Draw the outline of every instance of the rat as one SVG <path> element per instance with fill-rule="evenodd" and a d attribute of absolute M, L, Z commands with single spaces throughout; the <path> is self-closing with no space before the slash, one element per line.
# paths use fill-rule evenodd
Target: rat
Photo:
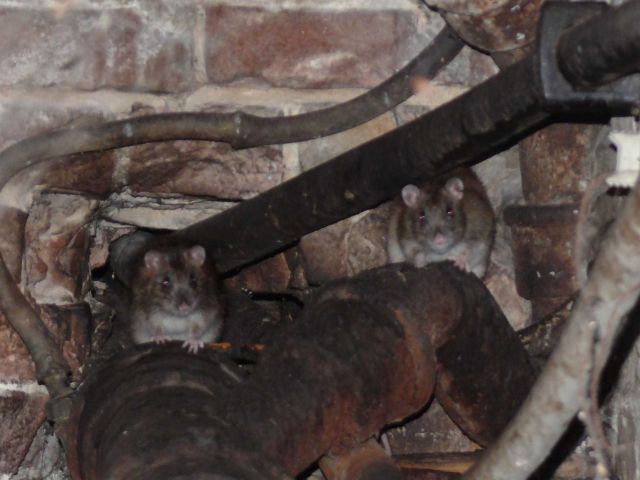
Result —
<path fill-rule="evenodd" d="M 195 353 L 207 343 L 219 340 L 223 326 L 223 302 L 216 271 L 212 261 L 208 258 L 205 248 L 199 245 L 192 245 L 176 241 L 154 242 L 140 254 L 134 262 L 131 279 L 129 313 L 132 338 L 136 344 L 152 341 L 161 344 L 171 340 L 184 340 L 183 346 L 191 353 Z"/>
<path fill-rule="evenodd" d="M 484 187 L 474 172 L 468 168 L 459 168 L 444 175 L 429 180 L 419 187 L 412 184 L 406 185 L 401 192 L 401 197 L 393 207 L 390 218 L 387 241 L 387 253 L 391 263 L 409 262 L 419 269 L 430 263 L 451 259 L 457 267 L 466 272 L 472 272 L 481 279 L 485 275 L 495 234 L 495 216 Z"/>

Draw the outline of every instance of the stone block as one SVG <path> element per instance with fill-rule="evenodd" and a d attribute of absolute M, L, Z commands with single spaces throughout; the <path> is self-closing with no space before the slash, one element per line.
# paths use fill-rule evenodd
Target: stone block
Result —
<path fill-rule="evenodd" d="M 52 428 L 47 423 L 43 423 L 36 434 L 26 455 L 20 465 L 19 470 L 11 477 L 11 480 L 69 480 L 69 475 L 65 453 L 59 440 L 52 432 Z"/>
<path fill-rule="evenodd" d="M 189 89 L 194 83 L 194 39 L 195 7 L 180 6 L 178 16 L 171 2 L 148 2 L 145 12 L 133 5 L 114 6 L 109 8 L 88 6 L 76 6 L 74 2 L 58 2 L 46 7 L 27 5 L 4 6 L 0 10 L 0 49 L 3 53 L 0 63 L 0 85 L 48 86 L 63 85 L 81 89 L 113 88 L 155 91 L 179 91 Z"/>
<path fill-rule="evenodd" d="M 106 221 L 99 221 L 96 226 L 96 231 L 91 243 L 89 258 L 89 266 L 90 270 L 98 269 L 106 265 L 109 258 L 109 248 L 111 243 L 121 237 L 135 231 L 134 227 L 119 224 Z"/>
<path fill-rule="evenodd" d="M 389 204 L 377 208 L 344 220 L 301 238 L 300 247 L 303 256 L 307 281 L 312 284 L 322 284 L 336 279 L 355 275 L 365 270 L 384 265 L 387 261 L 386 248 L 386 235 Z"/>
<path fill-rule="evenodd" d="M 210 197 L 223 200 L 236 200 L 246 199 L 280 184 L 288 174 L 288 167 L 284 157 L 282 146 L 269 146 L 240 150 L 235 150 L 225 143 L 202 141 L 175 141 L 134 146 L 121 150 L 130 160 L 126 183 L 133 194 L 138 195 L 145 193 L 158 194 L 177 194 Z M 238 105 L 217 99 L 209 102 L 204 100 L 190 109 L 211 112 L 229 113 L 241 110 L 252 115 L 274 117 L 282 114 L 281 109 L 254 105 Z"/>
<path fill-rule="evenodd" d="M 25 229 L 25 267 L 24 282 L 27 290 L 38 304 L 75 304 L 82 300 L 88 284 L 88 265 L 90 233 L 88 225 L 98 204 L 96 200 L 87 199 L 77 195 L 57 194 L 42 194 L 34 204 L 28 217 Z"/>
<path fill-rule="evenodd" d="M 224 5 L 214 5 L 206 8 L 206 24 L 207 40 L 205 46 L 206 68 L 209 81 L 216 83 L 226 83 L 244 79 L 252 79 L 265 82 L 271 85 L 298 88 L 357 87 L 372 87 L 384 80 L 406 61 L 406 53 L 398 47 L 413 34 L 406 25 L 414 25 L 414 21 L 403 17 L 415 15 L 413 11 L 388 9 L 370 10 L 353 8 L 339 11 L 328 9 L 285 9 Z"/>
<path fill-rule="evenodd" d="M 40 315 L 60 348 L 71 369 L 72 379 L 79 382 L 81 378 L 81 370 L 87 359 L 90 351 L 91 312 L 87 304 L 82 303 L 71 305 L 45 305 L 40 308 Z"/>
<path fill-rule="evenodd" d="M 0 391 L 0 446 L 0 473 L 12 473 L 17 470 L 25 456 L 33 440 L 38 429 L 46 417 L 44 408 L 48 398 L 47 394 L 41 392 L 30 394 L 15 390 L 8 390 Z M 34 384 L 32 390 L 40 390 Z M 3 384 L 4 389 L 8 387 Z"/>
<path fill-rule="evenodd" d="M 300 238 L 300 248 L 304 261 L 304 267 L 307 275 L 307 279 L 310 284 L 322 284 L 347 275 L 346 247 L 343 242 L 351 223 L 351 219 L 347 219 Z"/>
<path fill-rule="evenodd" d="M 292 277 L 292 273 L 284 253 L 276 255 L 244 269 L 238 274 L 226 280 L 224 285 L 231 290 L 237 290 L 245 288 L 255 292 L 284 292 L 289 288 Z"/>
<path fill-rule="evenodd" d="M 201 141 L 177 141 L 136 146 L 128 149 L 131 160 L 128 182 L 132 193 L 177 193 L 187 195 L 212 197 L 220 199 L 235 200 L 250 198 L 256 194 L 274 187 L 282 182 L 286 169 L 281 146 L 271 146 L 235 151 L 227 144 Z"/>
<path fill-rule="evenodd" d="M 24 249 L 24 240 L 25 224 L 27 220 L 27 215 L 23 212 L 13 208 L 0 205 L 0 223 L 3 227 L 0 231 L 0 252 L 4 261 L 15 280 L 19 283 L 21 278 L 22 260 Z"/>
<path fill-rule="evenodd" d="M 33 364 L 27 351 L 18 335 L 8 323 L 4 316 L 0 313 L 0 381 L 20 382 L 21 381 L 32 381 L 35 375 Z M 6 228 L 0 229 L 0 251 L 7 266 L 16 281 L 20 282 L 24 247 L 24 234 L 27 215 L 19 210 L 6 207 L 0 207 L 0 222 Z"/>
<path fill-rule="evenodd" d="M 116 163 L 116 154 L 112 151 L 106 151 L 75 155 L 55 160 L 41 167 L 42 175 L 38 183 L 44 189 L 69 192 L 88 193 L 103 196 L 108 195 L 112 189 L 112 181 Z"/>
<path fill-rule="evenodd" d="M 0 381 L 5 382 L 22 382 L 35 380 L 35 367 L 27 350 L 19 336 L 9 324 L 4 315 L 0 315 Z"/>
<path fill-rule="evenodd" d="M 0 203 L 12 207 L 27 211 L 29 209 L 36 193 L 44 190 L 73 193 L 84 193 L 96 196 L 105 197 L 111 192 L 116 164 L 116 154 L 112 151 L 83 154 L 54 159 L 40 163 L 20 172 L 11 179 L 0 195 Z"/>
<path fill-rule="evenodd" d="M 82 367 L 86 361 L 89 353 L 91 320 L 90 312 L 86 303 L 66 306 L 46 305 L 37 309 L 40 317 L 71 367 L 72 377 L 76 382 L 80 380 Z M 0 316 L 0 382 L 24 382 L 35 381 L 35 369 L 29 353 L 18 335 L 8 323 L 4 316 Z"/>
<path fill-rule="evenodd" d="M 502 310 L 512 327 L 516 330 L 522 329 L 530 323 L 531 315 L 531 303 L 518 295 L 515 282 L 515 277 L 513 270 L 509 271 L 493 264 L 488 271 L 484 282 L 487 287 Z"/>
<path fill-rule="evenodd" d="M 216 215 L 235 205 L 235 202 L 227 202 L 215 201 L 199 198 L 161 195 L 153 196 L 131 195 L 126 192 L 121 192 L 111 196 L 108 203 L 105 203 L 101 211 L 101 217 L 116 224 L 120 229 L 128 225 L 150 229 L 163 230 L 175 230 L 185 228 L 195 223 Z"/>
<path fill-rule="evenodd" d="M 435 398 L 426 410 L 418 416 L 400 426 L 392 428 L 386 433 L 393 454 L 400 455 L 453 452 L 466 452 L 476 450 L 480 447 L 464 435 L 448 416 Z"/>
<path fill-rule="evenodd" d="M 35 187 L 104 195 L 111 190 L 113 174 L 117 155 L 113 152 L 96 152 L 59 158 L 40 163 L 20 172 L 10 180 L 0 196 L 0 202 L 25 210 L 29 208 Z M 62 101 L 57 104 L 55 98 L 41 98 L 37 100 L 30 100 L 21 95 L 2 99 L 0 103 L 0 151 L 21 140 L 61 128 L 89 126 L 110 119 L 111 115 L 88 105 L 84 106 L 79 103 L 71 105 Z"/>

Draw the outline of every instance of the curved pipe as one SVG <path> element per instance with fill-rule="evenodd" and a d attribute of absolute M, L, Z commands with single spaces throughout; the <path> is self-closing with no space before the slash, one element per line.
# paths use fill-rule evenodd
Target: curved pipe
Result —
<path fill-rule="evenodd" d="M 67 155 L 118 148 L 152 142 L 179 140 L 208 140 L 228 143 L 235 149 L 274 144 L 298 142 L 333 134 L 359 125 L 389 110 L 413 95 L 410 80 L 417 75 L 431 78 L 456 56 L 465 44 L 446 26 L 419 55 L 386 81 L 367 92 L 349 101 L 324 109 L 286 117 L 260 117 L 242 112 L 224 113 L 171 113 L 141 116 L 131 119 L 109 122 L 87 127 L 62 129 L 23 140 L 9 147 L 0 153 L 0 187 L 21 170 L 48 159 Z"/>

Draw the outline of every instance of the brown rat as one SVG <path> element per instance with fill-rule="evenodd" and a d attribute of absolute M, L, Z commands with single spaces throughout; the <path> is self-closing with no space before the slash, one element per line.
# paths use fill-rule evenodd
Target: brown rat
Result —
<path fill-rule="evenodd" d="M 162 343 L 171 340 L 184 340 L 183 346 L 194 354 L 207 343 L 219 339 L 223 325 L 223 304 L 215 268 L 202 246 L 167 241 L 163 243 L 153 243 L 138 256 L 132 270 L 129 313 L 132 337 L 135 343 L 144 343 L 152 341 Z"/>
<path fill-rule="evenodd" d="M 476 175 L 468 168 L 459 168 L 443 176 L 431 179 L 421 186 L 407 185 L 402 189 L 401 198 L 393 208 L 390 219 L 387 243 L 387 252 L 391 263 L 409 262 L 419 268 L 433 262 L 451 259 L 461 270 L 470 271 L 482 279 L 486 271 L 495 233 L 495 216 L 482 183 Z"/>

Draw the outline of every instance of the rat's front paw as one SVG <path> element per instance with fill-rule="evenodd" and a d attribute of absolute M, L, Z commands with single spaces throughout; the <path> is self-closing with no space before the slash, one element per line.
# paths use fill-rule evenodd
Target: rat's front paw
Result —
<path fill-rule="evenodd" d="M 156 344 L 160 344 L 161 345 L 170 341 L 171 339 L 168 337 L 162 334 L 158 334 L 152 337 L 152 342 Z"/>
<path fill-rule="evenodd" d="M 462 271 L 468 273 L 470 270 L 468 259 L 466 252 L 464 252 L 456 256 L 453 260 L 455 266 Z"/>
<path fill-rule="evenodd" d="M 183 348 L 187 348 L 188 352 L 191 353 L 195 354 L 197 353 L 199 349 L 204 348 L 205 343 L 201 340 L 190 338 L 183 343 Z"/>
<path fill-rule="evenodd" d="M 422 252 L 415 255 L 413 263 L 416 268 L 422 268 L 426 266 L 427 264 L 427 260 L 425 254 Z"/>

